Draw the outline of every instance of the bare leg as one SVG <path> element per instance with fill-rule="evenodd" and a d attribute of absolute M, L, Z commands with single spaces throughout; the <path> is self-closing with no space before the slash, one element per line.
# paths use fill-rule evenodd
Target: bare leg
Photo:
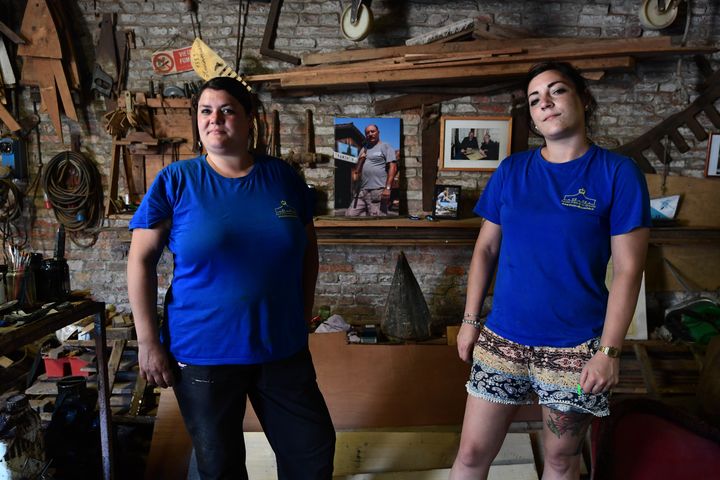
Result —
<path fill-rule="evenodd" d="M 491 464 L 501 447 L 512 418 L 520 406 L 494 403 L 468 394 L 459 449 L 450 474 L 450 480 L 475 480 L 486 479 Z"/>
<path fill-rule="evenodd" d="M 543 480 L 574 480 L 580 477 L 580 456 L 584 439 L 588 427 L 592 421 L 593 416 L 589 414 L 573 413 L 567 413 L 543 407 L 543 433 L 544 461 Z"/>

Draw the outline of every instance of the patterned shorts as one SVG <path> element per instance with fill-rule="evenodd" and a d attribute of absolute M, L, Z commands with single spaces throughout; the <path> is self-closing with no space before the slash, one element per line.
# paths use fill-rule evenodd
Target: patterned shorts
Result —
<path fill-rule="evenodd" d="M 587 361 L 594 355 L 599 345 L 599 338 L 594 338 L 575 347 L 560 348 L 556 347 L 532 347 L 512 342 L 485 328 L 481 331 L 473 352 L 473 362 L 470 379 L 466 385 L 469 394 L 492 402 L 515 405 L 530 404 L 537 398 L 540 405 L 563 412 L 587 413 L 600 417 L 609 415 L 609 393 L 596 394 L 582 393 L 578 394 L 578 387 L 582 370 Z"/>

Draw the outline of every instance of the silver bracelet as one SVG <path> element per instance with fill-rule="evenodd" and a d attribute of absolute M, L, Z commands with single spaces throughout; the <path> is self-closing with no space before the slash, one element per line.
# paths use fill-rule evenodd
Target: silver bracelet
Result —
<path fill-rule="evenodd" d="M 484 322 L 476 320 L 470 320 L 463 318 L 461 323 L 471 325 L 476 328 L 480 329 L 484 326 Z"/>

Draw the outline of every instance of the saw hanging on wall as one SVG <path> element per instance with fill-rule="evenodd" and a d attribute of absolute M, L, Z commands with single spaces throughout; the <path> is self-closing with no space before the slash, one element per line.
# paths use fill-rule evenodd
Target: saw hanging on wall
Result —
<path fill-rule="evenodd" d="M 253 91 L 250 85 L 246 83 L 242 76 L 233 70 L 221 57 L 199 38 L 196 38 L 192 44 L 190 56 L 193 69 L 198 75 L 206 81 L 215 77 L 224 76 L 234 78 L 241 82 L 249 91 Z"/>
<path fill-rule="evenodd" d="M 65 58 L 58 33 L 60 25 L 65 33 L 66 40 L 69 39 L 68 23 L 55 21 L 61 17 L 56 8 L 52 13 L 46 0 L 36 0 L 27 3 L 21 27 L 21 35 L 27 39 L 27 43 L 18 47 L 18 55 L 24 57 L 21 78 L 21 85 L 39 86 L 41 95 L 43 109 L 47 110 L 60 141 L 64 143 L 58 98 L 58 93 L 66 116 L 77 122 L 77 116 L 69 86 L 79 88 L 77 69 L 71 46 L 67 41 Z M 66 75 L 64 64 L 69 64 L 70 75 Z"/>

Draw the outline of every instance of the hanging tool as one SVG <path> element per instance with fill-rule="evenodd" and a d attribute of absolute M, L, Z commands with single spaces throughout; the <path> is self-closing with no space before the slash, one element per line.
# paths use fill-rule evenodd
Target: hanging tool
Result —
<path fill-rule="evenodd" d="M 280 11 L 282 4 L 282 0 L 271 0 L 270 10 L 266 24 L 260 49 L 260 53 L 265 56 L 297 65 L 301 64 L 301 59 L 297 57 L 284 53 L 276 51 L 274 48 L 274 39 L 278 22 Z"/>
<path fill-rule="evenodd" d="M 358 42 L 366 38 L 372 28 L 373 20 L 373 14 L 369 7 L 361 0 L 352 0 L 350 6 L 346 7 L 342 14 L 340 25 L 343 35 L 350 40 Z"/>
<path fill-rule="evenodd" d="M 62 51 L 57 27 L 49 8 L 46 0 L 37 0 L 27 3 L 21 27 L 21 34 L 28 39 L 27 43 L 18 47 L 18 55 L 25 57 L 23 64 L 21 79 L 24 85 L 39 85 L 43 106 L 46 108 L 61 142 L 64 142 L 63 137 L 58 98 L 59 93 L 65 113 L 69 118 L 77 121 L 77 116 L 70 91 L 69 82 L 64 70 Z"/>
<path fill-rule="evenodd" d="M 329 155 L 319 154 L 315 152 L 315 146 L 312 110 L 306 108 L 304 151 L 297 153 L 292 150 L 289 151 L 287 155 L 283 156 L 283 159 L 288 162 L 295 165 L 302 164 L 307 164 L 313 166 L 318 163 L 329 161 Z M 279 152 L 279 136 L 276 141 L 278 142 L 277 149 Z M 273 130 L 275 130 L 275 126 L 273 123 Z M 275 117 L 273 115 L 273 121 L 275 121 Z M 278 130 L 279 128 L 279 119 L 278 121 Z"/>
<path fill-rule="evenodd" d="M 96 52 L 96 56 L 91 89 L 108 98 L 112 97 L 112 91 L 118 75 L 117 47 L 115 33 L 115 14 L 107 13 L 103 15 L 100 25 L 100 32 Z"/>
<path fill-rule="evenodd" d="M 194 70 L 202 79 L 207 80 L 219 76 L 225 76 L 233 78 L 239 81 L 246 87 L 249 92 L 253 92 L 251 86 L 245 82 L 244 78 L 232 69 L 221 57 L 199 38 L 196 38 L 193 43 L 191 51 L 191 62 Z"/>
<path fill-rule="evenodd" d="M 268 140 L 268 152 L 270 156 L 277 157 L 279 158 L 281 154 L 280 143 L 280 131 L 279 114 L 278 110 L 272 110 L 271 115 L 271 125 L 270 134 Z"/>

